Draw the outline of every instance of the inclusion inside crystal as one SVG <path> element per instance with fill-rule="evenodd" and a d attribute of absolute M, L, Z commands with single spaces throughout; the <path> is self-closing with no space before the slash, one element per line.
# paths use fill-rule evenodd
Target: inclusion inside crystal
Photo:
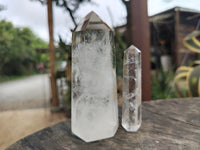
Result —
<path fill-rule="evenodd" d="M 141 53 L 139 49 L 132 45 L 124 52 L 123 72 L 123 95 L 122 114 L 122 125 L 127 131 L 131 132 L 135 132 L 140 128 L 141 124 L 141 76 Z"/>
<path fill-rule="evenodd" d="M 118 114 L 117 95 L 116 78 L 115 63 L 115 59 L 113 43 L 113 34 L 110 28 L 93 12 L 91 12 L 81 21 L 75 30 L 73 34 L 72 49 L 72 132 L 79 137 L 85 141 L 89 142 L 111 137 L 114 135 L 118 127 Z"/>

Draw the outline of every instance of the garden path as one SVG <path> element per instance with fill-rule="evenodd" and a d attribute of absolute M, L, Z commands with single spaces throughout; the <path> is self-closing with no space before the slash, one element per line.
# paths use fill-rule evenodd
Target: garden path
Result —
<path fill-rule="evenodd" d="M 44 75 L 36 75 L 28 77 L 23 79 L 1 83 L 0 84 L 0 111 L 8 110 L 25 109 L 36 108 L 47 107 L 49 106 L 50 94 L 50 85 L 49 78 L 47 74 L 42 74 Z"/>
<path fill-rule="evenodd" d="M 50 83 L 49 78 L 47 74 L 41 75 L 36 75 L 25 78 L 19 80 L 0 83 L 0 150 L 4 149 L 16 141 L 26 136 L 51 125 L 61 121 L 66 120 L 66 114 L 61 112 L 53 113 L 52 114 L 49 108 L 50 92 Z"/>

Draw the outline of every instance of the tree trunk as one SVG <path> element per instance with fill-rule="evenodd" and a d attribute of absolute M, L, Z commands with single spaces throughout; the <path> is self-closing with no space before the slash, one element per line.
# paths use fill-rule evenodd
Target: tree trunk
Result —
<path fill-rule="evenodd" d="M 49 49 L 50 65 L 50 75 L 51 85 L 52 97 L 51 106 L 56 107 L 58 106 L 57 91 L 56 83 L 55 70 L 54 72 L 55 68 L 55 53 L 53 37 L 53 17 L 52 13 L 53 15 L 52 6 L 52 0 L 47 0 L 47 4 L 48 18 L 49 35 Z"/>

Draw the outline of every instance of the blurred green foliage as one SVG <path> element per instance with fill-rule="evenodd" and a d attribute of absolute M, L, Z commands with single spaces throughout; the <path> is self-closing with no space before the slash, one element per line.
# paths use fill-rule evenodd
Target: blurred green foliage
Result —
<path fill-rule="evenodd" d="M 66 43 L 61 37 L 60 35 L 59 38 L 59 43 L 58 43 L 60 51 L 59 50 L 59 54 L 58 52 L 56 58 L 56 63 L 57 65 L 63 61 L 65 60 L 67 63 L 67 67 L 66 69 L 68 70 L 64 70 L 64 71 L 61 75 L 61 76 L 66 78 L 66 84 L 68 87 L 66 92 L 64 96 L 64 103 L 66 107 L 66 109 L 69 109 L 71 106 L 71 45 L 66 44 Z M 58 70 L 58 67 L 57 68 Z"/>
<path fill-rule="evenodd" d="M 172 86 L 173 82 L 174 74 L 173 70 L 166 71 L 166 72 L 161 68 L 156 70 L 155 71 L 151 76 L 151 80 L 152 100 L 163 99 L 175 98 L 177 97 L 175 92 Z"/>
<path fill-rule="evenodd" d="M 47 47 L 47 43 L 46 43 L 39 38 L 37 38 L 29 28 L 25 27 L 24 28 L 20 27 L 14 27 L 12 23 L 5 20 L 1 20 L 0 23 L 0 74 L 1 76 L 10 75 L 17 75 L 30 74 L 35 68 L 37 61 L 37 55 L 35 49 L 38 48 L 45 48 Z"/>
<path fill-rule="evenodd" d="M 127 47 L 126 43 L 122 36 L 122 33 L 121 33 L 116 30 L 114 36 L 115 40 L 116 56 L 116 72 L 118 77 L 122 77 L 123 75 L 123 61 L 124 51 Z"/>
<path fill-rule="evenodd" d="M 176 71 L 175 77 L 174 80 L 174 87 L 176 92 L 179 98 L 180 97 L 199 97 L 200 95 L 200 62 L 195 60 L 192 66 L 180 66 Z"/>
<path fill-rule="evenodd" d="M 190 96 L 195 97 L 200 97 L 200 65 L 196 66 L 195 66 L 191 72 L 192 73 L 188 74 L 188 84 L 190 95 Z"/>

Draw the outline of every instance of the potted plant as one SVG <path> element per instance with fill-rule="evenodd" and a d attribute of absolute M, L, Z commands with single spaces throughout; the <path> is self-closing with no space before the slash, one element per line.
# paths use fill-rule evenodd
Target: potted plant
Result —
<path fill-rule="evenodd" d="M 171 61 L 171 56 L 169 55 L 166 46 L 165 48 L 166 41 L 164 40 L 160 40 L 161 47 L 162 53 L 160 60 L 161 60 L 161 65 L 163 69 L 164 72 L 165 70 L 165 72 L 169 70 L 170 69 L 172 65 L 171 63 L 172 59 Z"/>

